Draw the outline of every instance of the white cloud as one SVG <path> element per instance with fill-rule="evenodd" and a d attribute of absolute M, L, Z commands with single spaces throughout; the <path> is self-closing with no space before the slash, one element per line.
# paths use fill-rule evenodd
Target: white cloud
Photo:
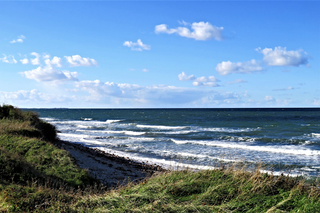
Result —
<path fill-rule="evenodd" d="M 39 67 L 37 68 L 29 71 L 21 72 L 22 75 L 27 78 L 35 80 L 39 82 L 46 82 L 51 81 L 57 83 L 61 83 L 65 81 L 75 81 L 79 80 L 77 78 L 78 73 L 76 72 L 63 71 L 57 70 L 52 67 L 48 66 L 44 67 L 45 68 Z"/>
<path fill-rule="evenodd" d="M 22 64 L 28 64 L 29 62 L 30 61 L 26 58 L 20 60 Z"/>
<path fill-rule="evenodd" d="M 220 81 L 219 80 L 213 76 L 205 77 L 199 77 L 197 78 L 193 75 L 189 75 L 189 76 L 183 72 L 182 73 L 178 75 L 179 80 L 181 81 L 185 81 L 192 80 L 193 82 L 193 86 L 202 86 L 215 87 L 219 86 L 216 82 Z"/>
<path fill-rule="evenodd" d="M 54 56 L 52 60 L 51 61 L 48 57 L 45 61 L 45 63 L 47 66 L 51 66 L 62 67 L 62 59 L 60 57 Z"/>
<path fill-rule="evenodd" d="M 131 41 L 125 41 L 123 44 L 124 46 L 131 47 L 132 50 L 140 51 L 145 50 L 150 50 L 151 48 L 151 46 L 150 45 L 142 44 L 144 43 L 140 40 L 142 39 L 138 39 L 136 43 L 135 43 Z"/>
<path fill-rule="evenodd" d="M 218 64 L 215 69 L 221 75 L 225 75 L 233 73 L 249 73 L 260 72 L 264 70 L 264 68 L 260 65 L 261 64 L 253 59 L 251 61 L 243 62 L 237 62 L 223 61 L 223 62 Z"/>
<path fill-rule="evenodd" d="M 230 82 L 225 83 L 228 84 L 232 84 L 243 83 L 247 83 L 247 81 L 242 79 L 235 79 L 237 80 Z"/>
<path fill-rule="evenodd" d="M 98 64 L 96 60 L 89 58 L 84 58 L 79 55 L 75 55 L 71 56 L 65 56 L 65 57 L 69 63 L 71 67 L 80 66 L 98 66 Z"/>
<path fill-rule="evenodd" d="M 286 47 L 283 48 L 279 46 L 280 47 L 275 47 L 274 50 L 271 48 L 266 48 L 262 50 L 259 46 L 256 50 L 264 55 L 263 60 L 270 66 L 293 66 L 308 65 L 308 59 L 309 57 L 306 52 L 302 51 L 304 50 L 288 51 L 287 52 Z"/>
<path fill-rule="evenodd" d="M 202 86 L 215 87 L 219 86 L 217 83 L 213 82 L 200 82 L 194 81 L 192 84 L 195 86 Z"/>
<path fill-rule="evenodd" d="M 1 58 L 0 57 L 0 61 L 4 62 L 5 63 L 12 63 L 16 64 L 17 62 L 13 55 L 8 55 L 8 56 L 5 54 L 2 55 L 5 57 Z"/>
<path fill-rule="evenodd" d="M 25 36 L 21 35 L 17 37 L 19 38 L 17 39 L 13 39 L 15 40 L 10 41 L 10 43 L 22 43 L 25 38 Z"/>
<path fill-rule="evenodd" d="M 213 76 L 208 76 L 210 77 L 200 77 L 195 79 L 193 83 L 194 86 L 202 86 L 215 87 L 219 86 L 216 82 L 220 81 Z"/>
<path fill-rule="evenodd" d="M 45 59 L 49 59 L 50 57 L 50 55 L 45 53 L 44 53 L 42 57 Z"/>
<path fill-rule="evenodd" d="M 270 102 L 275 101 L 275 99 L 271 96 L 267 95 L 264 99 L 265 101 Z"/>
<path fill-rule="evenodd" d="M 144 87 L 138 85 L 130 84 L 119 84 L 112 82 L 108 82 L 104 83 L 98 80 L 93 81 L 85 81 L 75 82 L 76 87 L 81 89 L 90 93 L 92 98 L 95 100 L 101 100 L 104 98 L 108 97 L 129 101 L 135 104 L 158 104 L 180 104 L 189 103 L 197 100 L 209 94 L 212 94 L 212 92 L 200 90 L 176 87 L 172 86 L 156 85 Z"/>
<path fill-rule="evenodd" d="M 185 26 L 189 25 L 191 25 L 183 20 L 182 21 L 178 21 L 178 23 Z"/>
<path fill-rule="evenodd" d="M 13 104 L 11 103 L 18 104 L 22 104 L 20 103 L 26 104 L 30 104 L 30 108 L 35 106 L 34 104 L 36 103 L 41 104 L 45 104 L 45 106 L 49 106 L 46 104 L 51 103 L 64 103 L 64 104 L 70 101 L 71 102 L 72 101 L 72 97 L 68 97 L 64 95 L 48 94 L 40 93 L 38 90 L 34 89 L 29 91 L 24 90 L 20 90 L 16 92 L 4 92 L 0 91 L 0 102 L 4 103 L 8 103 Z"/>
<path fill-rule="evenodd" d="M 145 72 L 149 72 L 149 70 L 148 69 L 144 69 L 141 71 Z"/>
<path fill-rule="evenodd" d="M 189 75 L 186 75 L 183 71 L 182 73 L 178 75 L 179 80 L 182 81 L 194 80 L 196 77 L 193 75 L 187 76 Z"/>
<path fill-rule="evenodd" d="M 295 88 L 296 87 L 290 87 L 290 86 L 286 88 L 277 89 L 273 89 L 273 91 L 285 91 L 290 90 L 299 89 L 299 87 Z"/>
<path fill-rule="evenodd" d="M 313 101 L 313 105 L 318 105 L 316 106 L 320 105 L 320 98 L 318 99 L 314 99 Z"/>
<path fill-rule="evenodd" d="M 192 38 L 196 40 L 208 40 L 210 39 L 221 40 L 223 39 L 222 32 L 224 28 L 222 27 L 217 27 L 212 25 L 208 22 L 195 22 L 191 24 L 191 29 L 194 31 L 189 31 L 191 30 L 186 27 L 179 27 L 175 29 L 169 29 L 167 25 L 166 24 L 162 24 L 155 26 L 155 33 L 164 33 L 171 34 L 176 33 L 183 37 Z M 183 21 L 183 22 L 179 24 L 183 24 L 185 26 L 189 25 L 189 24 Z"/>
<path fill-rule="evenodd" d="M 40 65 L 40 55 L 38 53 L 34 52 L 32 52 L 31 55 L 35 56 L 35 58 L 30 60 L 31 64 L 36 65 Z"/>

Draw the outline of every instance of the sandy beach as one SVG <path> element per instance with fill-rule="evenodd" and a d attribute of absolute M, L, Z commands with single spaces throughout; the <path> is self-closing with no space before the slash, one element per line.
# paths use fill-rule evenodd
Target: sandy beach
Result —
<path fill-rule="evenodd" d="M 60 147 L 68 151 L 75 160 L 76 164 L 81 168 L 86 169 L 92 177 L 94 177 L 109 188 L 113 188 L 118 186 L 123 185 L 128 183 L 128 181 L 135 182 L 141 181 L 148 177 L 149 177 L 160 172 L 165 171 L 162 167 L 134 161 L 128 158 L 120 157 L 116 155 L 104 152 L 98 149 L 95 149 L 84 146 L 83 145 L 59 140 L 58 145 L 59 143 Z"/>

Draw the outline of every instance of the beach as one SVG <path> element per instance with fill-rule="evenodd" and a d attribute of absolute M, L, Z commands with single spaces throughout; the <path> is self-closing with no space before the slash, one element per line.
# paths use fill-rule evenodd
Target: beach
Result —
<path fill-rule="evenodd" d="M 60 148 L 64 149 L 69 152 L 71 156 L 75 159 L 76 164 L 81 168 L 86 169 L 91 176 L 97 179 L 104 185 L 108 188 L 114 188 L 118 186 L 124 185 L 128 183 L 128 181 L 133 182 L 138 182 L 143 180 L 148 177 L 166 171 L 165 169 L 157 165 L 153 165 L 145 163 L 137 162 L 128 158 L 121 157 L 114 154 L 110 154 L 98 149 L 90 148 L 82 145 L 60 140 L 56 142 Z"/>

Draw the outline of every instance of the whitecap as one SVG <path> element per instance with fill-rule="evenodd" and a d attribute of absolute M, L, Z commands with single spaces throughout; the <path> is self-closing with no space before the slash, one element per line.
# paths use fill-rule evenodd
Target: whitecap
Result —
<path fill-rule="evenodd" d="M 229 128 L 202 128 L 202 131 L 215 132 L 226 132 L 230 133 L 245 132 L 257 131 L 261 129 L 262 128 L 258 127 L 256 128 L 241 128 L 237 129 Z"/>
<path fill-rule="evenodd" d="M 320 138 L 320 133 L 311 133 L 311 136 L 315 138 Z"/>
<path fill-rule="evenodd" d="M 107 122 L 105 123 L 109 124 L 119 122 L 124 120 L 113 120 L 109 119 L 105 121 Z"/>
<path fill-rule="evenodd" d="M 213 141 L 209 141 L 181 140 L 171 139 L 174 143 L 179 144 L 187 144 L 187 143 L 199 145 L 212 146 L 235 149 L 242 149 L 256 151 L 268 152 L 279 153 L 289 154 L 300 155 L 320 155 L 320 151 L 316 150 L 307 149 L 303 147 L 300 148 L 302 149 L 297 149 L 297 146 L 288 145 L 280 146 L 261 146 L 249 145 L 242 143 L 243 144 L 237 143 L 232 143 Z"/>
<path fill-rule="evenodd" d="M 81 118 L 81 120 L 90 121 L 94 118 Z"/>
<path fill-rule="evenodd" d="M 136 127 L 140 128 L 155 129 L 169 130 L 176 129 L 184 129 L 188 127 L 184 126 L 169 126 L 153 125 L 136 125 Z"/>

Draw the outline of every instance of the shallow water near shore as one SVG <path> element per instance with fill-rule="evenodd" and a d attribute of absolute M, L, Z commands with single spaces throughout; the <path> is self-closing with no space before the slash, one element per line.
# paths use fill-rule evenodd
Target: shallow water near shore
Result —
<path fill-rule="evenodd" d="M 243 163 L 250 167 L 261 163 L 265 165 L 266 170 L 287 173 L 291 175 L 320 176 L 320 108 L 301 108 L 267 109 L 27 109 L 37 112 L 42 119 L 56 126 L 59 131 L 58 135 L 60 139 L 75 143 L 79 143 L 142 162 L 153 163 L 166 167 L 187 166 L 193 168 L 211 168 L 222 164 Z"/>

